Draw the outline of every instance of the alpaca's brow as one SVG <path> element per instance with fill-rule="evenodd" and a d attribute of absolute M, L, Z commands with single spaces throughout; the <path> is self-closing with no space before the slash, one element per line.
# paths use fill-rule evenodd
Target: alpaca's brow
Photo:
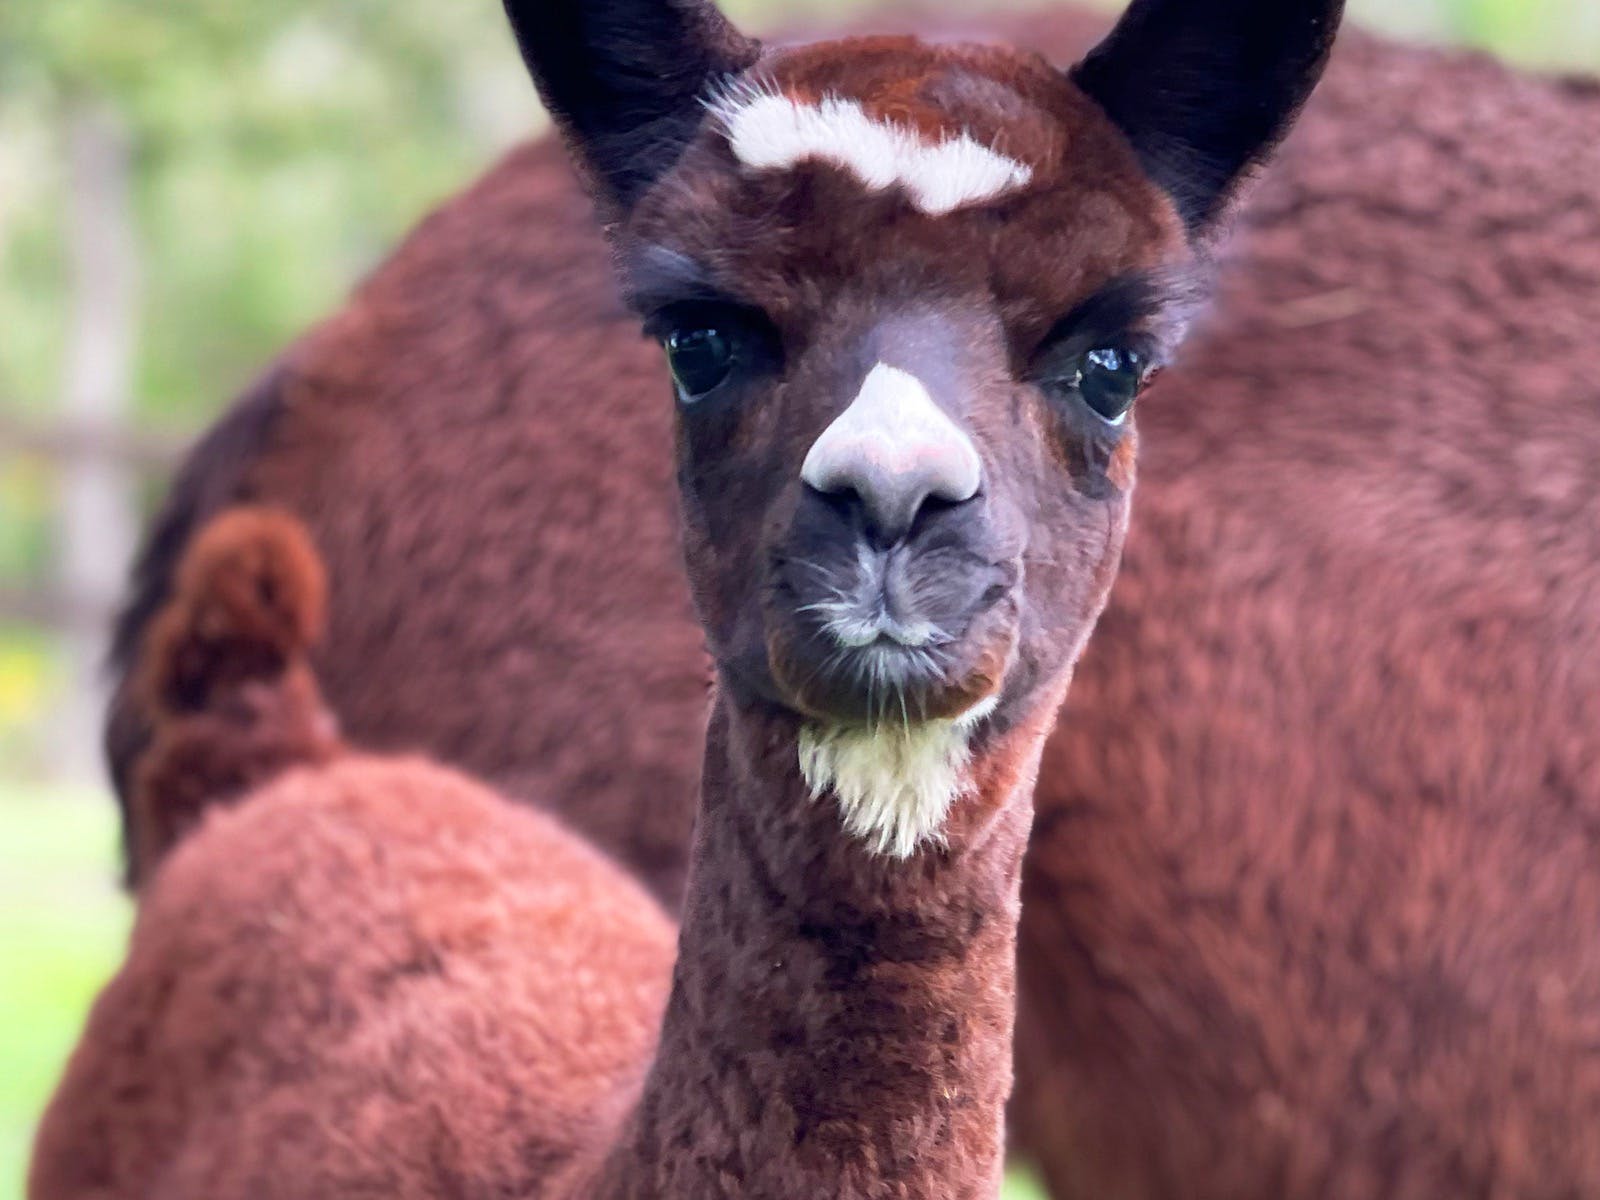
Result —
<path fill-rule="evenodd" d="M 1162 327 L 1185 324 L 1195 308 L 1204 301 L 1208 291 L 1206 276 L 1196 268 L 1167 268 L 1140 270 L 1120 275 L 1100 286 L 1058 321 L 1044 340 L 1048 343 L 1071 335 L 1110 336 L 1142 328 L 1156 327 L 1151 331 L 1159 333 Z"/>
<path fill-rule="evenodd" d="M 653 243 L 628 250 L 619 262 L 624 301 L 635 313 L 646 318 L 671 305 L 689 302 L 736 302 L 734 298 L 716 284 L 709 269 L 697 260 L 681 252 L 659 244 Z"/>
<path fill-rule="evenodd" d="M 1043 350 L 1067 339 L 1113 338 L 1130 333 L 1145 333 L 1162 352 L 1173 349 L 1208 292 L 1208 275 L 1196 267 L 1159 267 L 1153 270 L 1131 270 L 1099 286 L 1056 322 L 1038 343 Z"/>

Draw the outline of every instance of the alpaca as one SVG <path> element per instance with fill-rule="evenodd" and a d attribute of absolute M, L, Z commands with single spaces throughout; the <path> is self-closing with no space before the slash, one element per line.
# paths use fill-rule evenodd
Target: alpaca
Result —
<path fill-rule="evenodd" d="M 573 2 L 512 7 L 519 42 L 609 230 L 625 297 L 669 364 L 686 575 L 716 674 L 676 957 L 663 911 L 578 835 L 426 759 L 368 757 L 341 743 L 307 657 L 325 595 L 301 524 L 259 506 L 228 510 L 200 531 L 151 627 L 137 681 L 151 725 L 132 804 L 147 822 L 177 787 L 176 815 L 142 845 L 153 859 L 127 964 L 101 998 L 39 1136 L 30 1194 L 190 1197 L 362 1195 L 981 1197 L 998 1193 L 1011 1062 L 1021 865 L 1039 756 L 1117 568 L 1134 480 L 1134 404 L 1181 339 L 1210 243 L 1239 183 L 1278 141 L 1320 75 L 1341 14 L 1338 0 L 1263 4 L 1248 38 L 1188 4 L 1142 3 L 1070 74 L 1027 52 L 879 37 L 763 51 L 702 4 Z M 1203 73 L 1182 69 L 1198 38 L 1208 42 Z"/>
<path fill-rule="evenodd" d="M 174 597 L 154 627 L 139 686 L 161 719 L 136 794 L 178 787 L 187 819 L 199 784 L 216 785 L 207 817 L 143 893 L 127 961 L 103 993 L 36 1138 L 29 1198 L 586 1195 L 559 1182 L 589 1130 L 615 1121 L 653 1047 L 672 961 L 673 929 L 661 909 L 615 866 L 550 820 L 422 758 L 365 759 L 342 744 L 303 653 L 322 626 L 323 567 L 297 521 L 275 510 L 236 508 L 210 522 L 184 556 Z"/>
<path fill-rule="evenodd" d="M 1585 1037 L 1600 967 L 1585 935 L 1600 915 L 1583 858 L 1600 805 L 1600 636 L 1593 498 L 1600 490 L 1594 335 L 1600 318 L 1600 91 L 1590 82 L 1522 77 L 1479 56 L 1420 51 L 1347 35 L 1306 115 L 1222 247 L 1222 288 L 1141 418 L 1139 517 L 1113 594 L 1044 758 L 1024 883 L 1013 1131 L 1058 1196 L 1296 1197 L 1583 1194 L 1600 1187 L 1591 1149 L 1600 1096 Z M 120 635 L 124 682 L 108 738 L 124 798 L 143 758 L 149 720 L 134 669 L 190 534 L 224 505 L 255 498 L 294 510 L 337 576 L 316 672 L 348 737 L 366 747 L 421 747 L 561 816 L 678 908 L 697 784 L 707 668 L 677 563 L 668 415 L 653 403 L 662 367 L 608 293 L 606 256 L 554 145 L 526 145 L 422 226 L 337 316 L 288 352 L 191 457 L 153 534 Z M 1070 10 L 984 22 L 1065 62 L 1101 32 L 1100 17 Z M 154 862 L 128 812 L 132 867 Z"/>

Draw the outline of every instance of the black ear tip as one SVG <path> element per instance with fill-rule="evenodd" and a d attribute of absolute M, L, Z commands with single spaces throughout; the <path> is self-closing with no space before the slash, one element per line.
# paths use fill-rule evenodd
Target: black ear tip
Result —
<path fill-rule="evenodd" d="M 503 0 L 518 44 L 543 100 L 603 204 L 627 205 L 672 163 L 704 114 L 699 101 L 715 78 L 745 70 L 759 53 L 759 44 L 740 35 L 709 0 Z"/>
<path fill-rule="evenodd" d="M 1343 16 L 1344 0 L 1134 0 L 1110 35 L 1073 70 L 1072 79 L 1099 104 L 1128 138 L 1150 175 L 1172 195 L 1186 223 L 1198 233 L 1224 212 L 1241 179 L 1279 143 L 1321 77 Z"/>

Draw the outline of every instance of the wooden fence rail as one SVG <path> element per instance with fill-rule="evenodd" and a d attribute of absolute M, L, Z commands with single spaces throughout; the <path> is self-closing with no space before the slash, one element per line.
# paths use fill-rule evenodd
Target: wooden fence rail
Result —
<path fill-rule="evenodd" d="M 109 459 L 142 471 L 165 472 L 175 465 L 187 443 L 186 439 L 163 433 L 139 431 L 102 423 L 59 419 L 48 423 L 31 423 L 0 412 L 0 454 L 41 458 L 56 464 L 71 459 Z"/>

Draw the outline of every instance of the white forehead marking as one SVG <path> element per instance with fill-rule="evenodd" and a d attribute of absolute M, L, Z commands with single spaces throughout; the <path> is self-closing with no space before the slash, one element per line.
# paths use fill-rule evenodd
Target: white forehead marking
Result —
<path fill-rule="evenodd" d="M 945 499 L 956 502 L 972 498 L 981 483 L 981 458 L 971 440 L 934 401 L 922 381 L 909 372 L 880 362 L 867 374 L 854 400 L 814 441 L 802 465 L 802 480 L 823 492 L 834 490 L 835 482 L 830 476 L 835 463 L 849 457 L 850 447 L 865 447 L 891 475 L 932 470 L 939 481 L 938 492 Z"/>
<path fill-rule="evenodd" d="M 884 725 L 875 728 L 803 726 L 799 740 L 799 765 L 814 799 L 832 791 L 847 833 L 865 842 L 874 853 L 905 860 L 924 844 L 940 844 L 950 807 L 972 789 L 968 771 L 970 737 L 975 726 L 996 707 L 996 698 L 990 696 L 954 720 L 933 720 L 907 726 Z"/>
<path fill-rule="evenodd" d="M 920 211 L 941 216 L 962 207 L 991 200 L 1030 181 L 1033 169 L 974 141 L 967 133 L 932 144 L 923 140 L 917 131 L 870 117 L 856 100 L 829 97 L 816 104 L 801 103 L 781 94 L 731 95 L 717 105 L 735 156 L 745 165 L 760 170 L 788 169 L 805 160 L 819 159 L 845 167 L 873 190 L 902 184 Z"/>

